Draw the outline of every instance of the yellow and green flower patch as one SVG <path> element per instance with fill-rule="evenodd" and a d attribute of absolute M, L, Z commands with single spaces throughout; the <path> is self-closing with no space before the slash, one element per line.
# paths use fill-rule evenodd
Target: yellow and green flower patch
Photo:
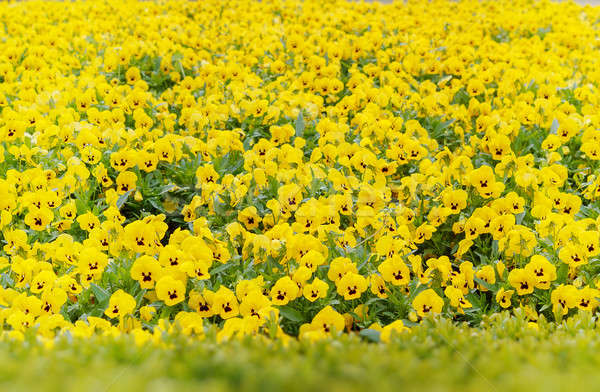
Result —
<path fill-rule="evenodd" d="M 0 5 L 0 340 L 10 343 L 36 341 L 48 348 L 72 338 L 80 342 L 111 338 L 157 347 L 208 340 L 225 345 L 236 339 L 283 345 L 316 344 L 332 338 L 387 343 L 426 329 L 425 323 L 458 323 L 475 331 L 493 317 L 523 321 L 526 329 L 559 330 L 576 318 L 595 326 L 600 297 L 600 170 L 599 9 L 545 1 L 408 1 L 388 5 L 337 1 L 204 1 L 29 2 Z"/>

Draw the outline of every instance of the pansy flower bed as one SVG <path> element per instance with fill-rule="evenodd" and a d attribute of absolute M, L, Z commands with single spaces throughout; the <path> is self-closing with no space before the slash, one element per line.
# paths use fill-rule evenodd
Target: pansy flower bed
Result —
<path fill-rule="evenodd" d="M 221 342 L 242 338 L 314 341 L 348 334 L 387 343 L 429 319 L 463 323 L 474 329 L 498 313 L 526 321 L 530 328 L 560 324 L 573 317 L 596 317 L 600 294 L 600 118 L 598 9 L 545 1 L 408 1 L 388 5 L 339 1 L 204 1 L 33 2 L 0 4 L 0 338 L 17 342 L 30 337 L 49 345 L 61 337 L 133 336 L 138 344 L 161 343 L 169 334 Z"/>

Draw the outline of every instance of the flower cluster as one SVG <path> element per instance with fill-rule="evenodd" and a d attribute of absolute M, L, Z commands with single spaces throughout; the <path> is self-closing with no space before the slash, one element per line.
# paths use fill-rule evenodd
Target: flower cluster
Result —
<path fill-rule="evenodd" d="M 39 2 L 0 5 L 0 108 L 0 336 L 20 340 L 30 333 L 47 342 L 64 334 L 79 336 L 132 334 L 141 345 L 173 332 L 200 338 L 212 330 L 220 341 L 248 335 L 315 340 L 341 333 L 378 333 L 384 342 L 424 319 L 437 315 L 477 326 L 484 317 L 504 310 L 525 312 L 533 327 L 540 318 L 560 322 L 578 312 L 595 312 L 600 304 L 600 92 L 598 84 L 598 9 L 548 1 L 442 1 L 383 4 L 317 0 L 219 1 L 193 2 Z"/>

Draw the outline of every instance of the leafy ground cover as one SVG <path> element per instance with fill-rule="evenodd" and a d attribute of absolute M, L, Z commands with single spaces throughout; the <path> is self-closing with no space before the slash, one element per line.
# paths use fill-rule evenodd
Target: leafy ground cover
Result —
<path fill-rule="evenodd" d="M 45 390 L 70 391 L 85 389 L 92 391 L 129 390 L 139 388 L 150 391 L 172 390 L 253 391 L 287 390 L 294 391 L 341 391 L 374 388 L 383 391 L 401 390 L 529 391 L 560 391 L 573 388 L 584 388 L 598 382 L 598 352 L 600 345 L 595 323 L 589 316 L 579 316 L 559 326 L 545 324 L 536 329 L 529 328 L 525 317 L 510 317 L 507 313 L 488 320 L 482 329 L 456 325 L 446 320 L 424 323 L 414 328 L 412 334 L 402 334 L 391 344 L 370 343 L 351 335 L 311 343 L 295 341 L 283 346 L 281 341 L 261 341 L 249 338 L 218 344 L 213 340 L 194 342 L 177 338 L 167 339 L 169 347 L 138 347 L 126 336 L 108 339 L 99 337 L 76 342 L 62 341 L 49 351 L 37 345 L 10 344 L 4 343 L 0 346 L 0 385 L 11 390 L 21 391 L 36 389 L 42 384 Z"/>

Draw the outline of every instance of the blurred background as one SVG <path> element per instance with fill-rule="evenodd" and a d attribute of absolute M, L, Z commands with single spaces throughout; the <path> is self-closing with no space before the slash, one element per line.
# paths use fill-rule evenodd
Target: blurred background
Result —
<path fill-rule="evenodd" d="M 600 0 L 572 0 L 576 3 L 584 5 L 600 5 Z M 367 1 L 378 1 L 384 3 L 391 3 L 395 0 L 366 0 Z M 556 1 L 560 1 L 562 0 L 558 0 Z M 423 0 L 425 1 L 427 0 Z"/>

